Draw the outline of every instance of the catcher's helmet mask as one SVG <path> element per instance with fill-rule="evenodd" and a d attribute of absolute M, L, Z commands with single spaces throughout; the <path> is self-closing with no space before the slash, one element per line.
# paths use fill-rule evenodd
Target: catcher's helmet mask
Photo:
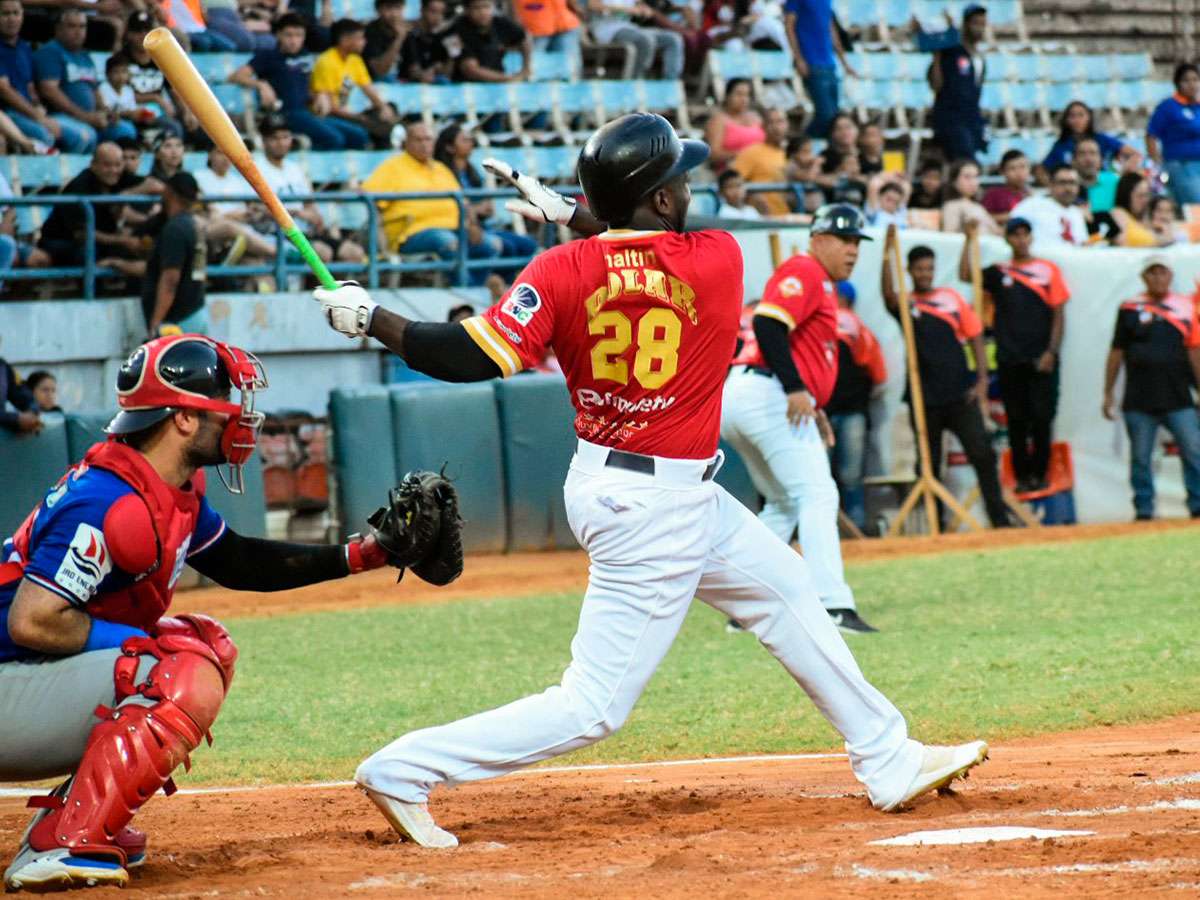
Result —
<path fill-rule="evenodd" d="M 186 334 L 160 338 L 143 344 L 132 353 L 118 373 L 117 388 L 120 411 L 104 430 L 114 437 L 136 433 L 154 425 L 181 409 L 213 411 L 227 415 L 220 443 L 223 462 L 218 469 L 219 477 L 231 493 L 240 494 L 244 489 L 244 465 L 252 456 L 265 415 L 254 410 L 254 392 L 267 388 L 267 380 L 261 363 L 254 355 L 234 346 L 199 335 Z M 234 387 L 240 391 L 240 402 L 234 403 L 229 398 Z"/>
<path fill-rule="evenodd" d="M 669 122 L 657 114 L 633 113 L 609 122 L 594 133 L 581 150 L 578 163 L 579 180 L 591 211 L 600 221 L 619 226 L 627 225 L 642 200 L 703 162 L 709 157 L 709 147 L 701 141 L 680 139 Z"/>

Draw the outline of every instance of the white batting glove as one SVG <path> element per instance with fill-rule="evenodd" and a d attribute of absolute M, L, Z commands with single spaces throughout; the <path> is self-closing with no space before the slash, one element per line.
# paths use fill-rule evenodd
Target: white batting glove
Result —
<path fill-rule="evenodd" d="M 335 290 L 319 288 L 314 291 L 314 296 L 321 304 L 323 312 L 331 327 L 349 338 L 354 338 L 367 336 L 374 312 L 378 305 L 369 296 L 366 290 L 353 281 L 339 282 L 339 287 Z"/>
<path fill-rule="evenodd" d="M 487 158 L 482 161 L 482 166 L 504 182 L 520 191 L 522 199 L 505 200 L 505 208 L 535 222 L 568 226 L 576 210 L 576 201 L 563 195 L 541 183 L 538 179 L 518 172 L 501 160 Z"/>

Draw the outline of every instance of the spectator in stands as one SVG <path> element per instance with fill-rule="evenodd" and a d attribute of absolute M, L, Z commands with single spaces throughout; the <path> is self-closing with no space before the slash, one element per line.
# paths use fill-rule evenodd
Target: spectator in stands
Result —
<path fill-rule="evenodd" d="M 951 29 L 942 35 L 927 35 L 919 31 L 917 37 L 918 50 L 933 50 L 934 57 L 928 72 L 928 80 L 935 97 L 932 113 L 934 141 L 940 147 L 946 160 L 975 159 L 976 154 L 986 149 L 985 120 L 980 108 L 980 101 L 987 68 L 979 46 L 986 35 L 987 13 L 983 6 L 971 2 L 964 9 L 960 29 Z"/>
<path fill-rule="evenodd" d="M 1130 443 L 1130 476 L 1136 520 L 1149 520 L 1155 516 L 1155 493 L 1152 461 L 1159 427 L 1166 428 L 1176 440 L 1182 458 L 1188 509 L 1192 518 L 1200 518 L 1200 415 L 1192 395 L 1192 386 L 1200 382 L 1200 321 L 1197 317 L 1194 298 L 1171 292 L 1173 274 L 1165 257 L 1152 256 L 1143 263 L 1141 275 L 1146 291 L 1120 306 L 1105 372 L 1103 414 L 1108 420 L 1116 419 L 1114 391 L 1119 371 L 1125 368 L 1125 390 L 1121 408 Z"/>
<path fill-rule="evenodd" d="M 516 17 L 531 36 L 535 50 L 565 53 L 577 67 L 580 60 L 580 48 L 581 18 L 585 13 L 575 0 L 514 0 L 513 7 Z"/>
<path fill-rule="evenodd" d="M 910 183 L 899 172 L 887 173 L 880 172 L 871 177 L 868 183 L 867 196 L 864 212 L 870 225 L 883 227 L 891 225 L 899 229 L 908 228 L 908 214 L 907 203 L 912 189 Z"/>
<path fill-rule="evenodd" d="M 192 214 L 200 194 L 195 177 L 185 172 L 178 172 L 165 182 L 163 194 L 163 223 L 146 265 L 142 284 L 141 303 L 149 335 L 157 335 L 164 324 L 177 325 L 183 332 L 205 334 L 208 326 L 205 298 L 207 255 L 203 236 Z"/>
<path fill-rule="evenodd" d="M 747 183 L 771 183 L 780 184 L 787 181 L 788 159 L 784 149 L 788 142 L 789 121 L 785 111 L 778 108 L 770 108 L 763 111 L 764 141 L 745 147 L 733 159 L 731 168 L 741 174 Z M 785 196 L 780 193 L 753 193 L 750 202 L 762 213 L 769 216 L 786 215 L 789 209 Z"/>
<path fill-rule="evenodd" d="M 0 271 L 19 268 L 39 268 L 49 266 L 51 262 L 48 254 L 29 243 L 20 239 L 17 232 L 17 219 L 16 208 L 10 205 L 4 205 L 3 201 L 17 195 L 4 175 L 0 172 Z M 3 278 L 0 276 L 0 292 L 4 286 Z"/>
<path fill-rule="evenodd" d="M 1189 239 L 1188 230 L 1184 224 L 1178 220 L 1177 211 L 1174 201 L 1168 196 L 1156 196 L 1151 201 L 1150 208 L 1151 226 L 1155 233 L 1161 246 L 1165 246 L 1175 243 L 1187 243 Z"/>
<path fill-rule="evenodd" d="M 527 32 L 512 19 L 496 14 L 494 0 L 468 0 L 461 15 L 452 23 L 443 39 L 453 63 L 453 70 L 456 80 L 478 82 L 508 82 L 529 80 L 532 74 L 532 42 Z M 522 66 L 518 72 L 511 75 L 505 72 L 504 57 L 507 50 L 518 50 L 522 57 Z"/>
<path fill-rule="evenodd" d="M 405 19 L 405 0 L 375 0 L 376 19 L 367 24 L 365 31 L 365 46 L 362 56 L 374 81 L 392 82 L 398 80 L 400 52 L 409 30 L 409 26 Z"/>
<path fill-rule="evenodd" d="M 8 115 L 0 110 L 0 154 L 5 155 L 16 153 L 30 154 L 43 153 L 51 149 L 39 141 L 35 141 L 25 135 Z"/>
<path fill-rule="evenodd" d="M 837 321 L 838 353 L 837 377 L 832 395 L 824 407 L 835 437 L 834 445 L 830 451 L 832 472 L 839 488 L 842 509 L 860 530 L 865 528 L 865 498 L 863 482 L 866 473 L 868 412 L 872 398 L 881 392 L 887 378 L 886 364 L 878 340 L 854 311 L 857 291 L 849 281 L 841 281 L 836 286 L 838 306 Z"/>
<path fill-rule="evenodd" d="M 630 17 L 633 24 L 643 28 L 659 28 L 678 34 L 684 42 L 685 73 L 690 75 L 702 73 L 709 49 L 714 45 L 714 38 L 702 27 L 700 14 L 703 10 L 697 3 L 676 3 L 671 0 L 642 0 L 642 14 Z"/>
<path fill-rule="evenodd" d="M 743 149 L 763 142 L 766 138 L 761 115 L 752 106 L 752 88 L 749 78 L 731 78 L 727 83 L 721 106 L 711 114 L 705 127 L 705 139 L 710 149 L 710 163 L 714 170 L 721 170 Z"/>
<path fill-rule="evenodd" d="M 450 56 L 443 41 L 446 9 L 446 0 L 422 0 L 420 17 L 407 36 L 401 48 L 400 67 L 401 76 L 408 81 L 426 83 L 445 83 L 448 79 L 450 68 Z"/>
<path fill-rule="evenodd" d="M 722 45 L 741 52 L 763 44 L 791 53 L 791 47 L 785 23 L 778 13 L 779 5 L 758 0 L 705 0 L 700 6 L 702 10 L 702 24 L 714 45 Z"/>
<path fill-rule="evenodd" d="M 857 151 L 843 156 L 830 152 L 828 148 L 821 158 L 822 162 L 820 172 L 816 178 L 816 183 L 822 187 L 827 203 L 846 203 L 860 208 L 866 203 L 867 185 L 860 175 Z"/>
<path fill-rule="evenodd" d="M 0 357 L 0 427 L 18 433 L 36 433 L 42 429 L 43 423 L 34 405 L 33 397 L 23 384 L 14 369 L 4 359 Z M 7 408 L 7 404 L 11 404 L 15 412 Z"/>
<path fill-rule="evenodd" d="M 803 183 L 814 183 L 820 171 L 821 163 L 821 158 L 814 152 L 813 139 L 806 135 L 790 138 L 787 145 L 787 170 L 788 180 Z"/>
<path fill-rule="evenodd" d="M 38 370 L 31 373 L 26 380 L 25 387 L 32 394 L 36 411 L 40 413 L 55 412 L 62 413 L 64 409 L 58 404 L 57 381 L 54 375 L 44 370 Z"/>
<path fill-rule="evenodd" d="M 744 180 L 738 171 L 728 168 L 718 177 L 718 207 L 716 213 L 718 218 L 731 219 L 758 220 L 762 218 L 761 213 L 752 205 L 747 202 L 747 193 Z"/>
<path fill-rule="evenodd" d="M 475 315 L 474 307 L 469 304 L 461 304 L 451 308 L 448 312 L 446 320 L 450 323 L 457 323 L 462 321 Z"/>
<path fill-rule="evenodd" d="M 1177 204 L 1200 203 L 1200 68 L 1191 63 L 1182 63 L 1175 67 L 1173 79 L 1176 90 L 1172 96 L 1160 102 L 1154 111 L 1147 125 L 1147 150 L 1154 162 L 1163 168 L 1168 178 L 1167 186 Z"/>
<path fill-rule="evenodd" d="M 434 159 L 443 164 L 454 173 L 461 187 L 465 189 L 478 189 L 486 187 L 482 174 L 470 158 L 477 144 L 469 130 L 454 122 L 441 131 L 435 143 Z M 490 199 L 470 203 L 470 211 L 473 219 L 484 231 L 484 239 L 494 245 L 497 257 L 519 257 L 530 258 L 538 251 L 538 244 L 534 239 L 506 228 L 493 227 L 489 224 L 495 215 L 494 202 Z M 504 273 L 514 279 L 521 269 L 505 271 Z"/>
<path fill-rule="evenodd" d="M 52 39 L 57 16 L 63 11 L 69 9 L 84 9 L 88 15 L 89 25 L 85 48 L 92 51 L 111 52 L 118 43 L 123 27 L 122 17 L 127 14 L 129 7 L 144 5 L 145 0 L 23 0 L 26 11 L 22 32 L 23 37 L 34 45 L 39 45 Z"/>
<path fill-rule="evenodd" d="M 100 77 L 91 55 L 83 49 L 87 26 L 87 18 L 82 10 L 66 10 L 60 14 L 55 27 L 55 39 L 43 45 L 34 56 L 34 70 L 38 95 L 64 131 L 73 130 L 80 136 L 70 139 L 81 147 L 77 152 L 92 152 L 98 140 L 117 140 L 123 137 L 136 137 L 137 131 L 131 123 L 120 119 L 116 111 L 106 108 L 99 91 Z"/>
<path fill-rule="evenodd" d="M 1030 167 L 1029 160 L 1021 150 L 1010 149 L 1002 155 L 998 171 L 1005 181 L 1001 184 L 990 187 L 983 195 L 982 205 L 998 225 L 1004 225 L 1014 207 L 1030 195 L 1029 187 Z"/>
<path fill-rule="evenodd" d="M 1162 246 L 1159 235 L 1153 230 L 1150 219 L 1150 204 L 1152 195 L 1149 182 L 1138 172 L 1130 172 L 1121 176 L 1118 183 L 1115 201 L 1110 214 L 1119 230 L 1113 242 L 1119 246 L 1141 248 Z"/>
<path fill-rule="evenodd" d="M 138 10 L 130 15 L 126 25 L 123 52 L 129 59 L 130 84 L 133 88 L 137 103 L 142 106 L 148 105 L 162 117 L 160 123 L 166 129 L 174 132 L 182 138 L 185 124 L 190 132 L 199 125 L 186 106 L 180 112 L 184 121 L 179 121 L 175 104 L 162 74 L 144 47 L 143 42 L 146 35 L 156 25 L 150 14 Z"/>
<path fill-rule="evenodd" d="M 71 204 L 55 205 L 42 227 L 39 245 L 51 258 L 54 265 L 61 267 L 83 265 L 86 234 L 85 216 L 81 207 Z M 67 183 L 61 191 L 66 195 L 96 196 L 134 192 L 136 179 L 124 173 L 122 149 L 112 141 L 97 145 L 89 167 Z M 101 202 L 93 207 L 97 259 L 116 258 L 133 259 L 143 251 L 141 239 L 120 231 L 117 221 L 119 205 Z"/>
<path fill-rule="evenodd" d="M 159 114 L 148 106 L 139 106 L 131 81 L 130 70 L 130 59 L 123 51 L 109 56 L 105 64 L 105 79 L 99 86 L 99 94 L 102 105 L 122 122 L 133 129 L 133 135 L 129 136 L 135 139 L 139 137 L 141 128 L 154 127 L 159 119 Z"/>
<path fill-rule="evenodd" d="M 944 172 L 942 163 L 934 159 L 927 159 L 919 164 L 917 177 L 909 203 L 910 209 L 941 209 L 944 187 Z"/>
<path fill-rule="evenodd" d="M 234 51 L 247 52 L 273 47 L 276 41 L 268 29 L 260 29 L 250 30 L 242 17 L 237 0 L 204 0 L 203 7 L 208 33 L 231 44 Z"/>
<path fill-rule="evenodd" d="M 1071 296 L 1059 269 L 1053 262 L 1031 256 L 1032 228 L 1025 220 L 1011 216 L 1005 226 L 1005 238 L 1012 251 L 1012 261 L 989 266 L 982 271 L 983 290 L 994 311 L 993 328 L 996 347 L 997 378 L 1007 417 L 1013 468 L 1019 494 L 1045 490 L 1051 451 L 1052 427 L 1057 408 L 1059 385 L 1059 353 L 1063 337 L 1064 305 Z M 959 277 L 966 282 L 972 281 L 970 242 L 966 241 L 960 256 Z M 967 227 L 969 236 L 975 227 L 972 222 Z"/>
<path fill-rule="evenodd" d="M 204 6 L 197 0 L 169 0 L 159 6 L 160 15 L 164 17 L 166 26 L 173 30 L 187 49 L 199 53 L 220 53 L 232 52 L 237 49 L 233 41 L 208 28 Z"/>
<path fill-rule="evenodd" d="M 784 7 L 784 28 L 796 71 L 803 81 L 805 89 L 814 108 L 807 132 L 812 137 L 824 138 L 828 136 L 840 106 L 839 81 L 835 58 L 839 58 L 848 75 L 855 75 L 846 60 L 834 20 L 831 0 L 786 0 Z"/>
<path fill-rule="evenodd" d="M 1024 219 L 1031 224 L 1035 250 L 1064 245 L 1082 246 L 1088 243 L 1088 228 L 1083 212 L 1076 202 L 1080 186 L 1080 177 L 1070 165 L 1063 164 L 1054 168 L 1050 174 L 1050 192 L 1048 196 L 1033 195 L 1019 203 L 1011 212 L 1011 217 Z"/>
<path fill-rule="evenodd" d="M 640 79 L 648 78 L 656 55 L 662 51 L 662 75 L 664 79 L 678 79 L 682 76 L 684 61 L 684 39 L 679 33 L 663 28 L 637 26 L 631 19 L 636 15 L 646 16 L 650 11 L 637 0 L 588 0 L 588 8 L 592 15 L 590 23 L 592 34 L 598 44 L 617 44 L 625 46 L 633 59 L 625 76 Z"/>
<path fill-rule="evenodd" d="M 967 222 L 977 222 L 983 234 L 999 235 L 1002 231 L 985 208 L 977 200 L 980 183 L 980 169 L 977 163 L 969 159 L 960 159 L 951 165 L 948 186 L 945 193 L 946 198 L 941 210 L 941 231 L 963 234 Z"/>
<path fill-rule="evenodd" d="M 459 251 L 458 234 L 460 219 L 459 207 L 452 198 L 418 200 L 387 200 L 379 203 L 387 248 L 405 254 L 433 254 L 444 260 L 456 259 Z M 384 161 L 363 183 L 362 188 L 367 193 L 433 192 L 460 190 L 458 180 L 447 166 L 433 158 L 434 136 L 427 125 L 418 121 L 408 127 L 403 152 Z M 492 258 L 496 256 L 496 244 L 484 240 L 478 229 L 468 232 L 468 258 Z M 480 285 L 487 274 L 481 270 L 473 270 L 471 280 Z"/>
<path fill-rule="evenodd" d="M 1084 138 L 1095 140 L 1101 152 L 1103 166 L 1107 168 L 1115 162 L 1127 171 L 1141 162 L 1141 154 L 1134 148 L 1111 135 L 1096 131 L 1094 125 L 1094 114 L 1091 108 L 1081 101 L 1076 100 L 1067 105 L 1060 118 L 1060 135 L 1040 166 L 1047 173 L 1056 166 L 1065 163 L 1072 163 L 1077 143 Z"/>
<path fill-rule="evenodd" d="M 861 173 L 865 176 L 871 176 L 884 171 L 883 156 L 885 146 L 885 141 L 882 128 L 876 123 L 868 122 L 860 131 L 857 146 Z"/>
<path fill-rule="evenodd" d="M 266 238 L 254 225 L 273 231 L 273 221 L 260 204 L 251 205 L 244 201 L 219 201 L 223 197 L 253 195 L 253 191 L 222 150 L 214 146 L 209 149 L 206 168 L 194 173 L 201 195 L 207 201 L 203 213 L 196 216 L 202 227 L 209 248 L 226 246 L 230 249 L 222 264 L 231 265 L 244 255 L 257 261 L 276 258 L 276 241 Z"/>
<path fill-rule="evenodd" d="M 307 24 L 298 14 L 289 12 L 277 18 L 272 25 L 277 46 L 258 50 L 248 63 L 238 68 L 231 77 L 231 82 L 257 90 L 261 107 L 268 111 L 281 110 L 290 129 L 309 138 L 314 149 L 324 151 L 367 148 L 371 138 L 366 130 L 354 122 L 313 112 L 310 85 L 312 74 L 312 60 L 305 50 Z"/>
<path fill-rule="evenodd" d="M 277 114 L 271 114 L 260 124 L 265 162 L 261 169 L 264 179 L 297 221 L 297 225 L 308 237 L 313 247 L 325 262 L 364 263 L 367 255 L 359 243 L 343 236 L 338 228 L 328 225 L 315 202 L 310 200 L 287 202 L 287 198 L 314 193 L 312 184 L 302 166 L 288 156 L 293 148 L 294 138 L 285 118 Z"/>
<path fill-rule="evenodd" d="M 927 246 L 916 246 L 908 253 L 908 269 L 914 286 L 910 302 L 931 462 L 935 476 L 941 472 L 943 431 L 949 430 L 957 436 L 976 474 L 987 513 L 994 528 L 1010 525 L 998 478 L 996 457 L 985 428 L 981 406 L 986 403 L 989 384 L 982 324 L 971 305 L 951 288 L 934 288 L 935 252 Z M 881 292 L 889 312 L 899 320 L 899 296 L 893 282 L 890 260 L 885 257 L 881 270 Z M 963 346 L 970 341 L 977 369 L 971 373 Z M 889 245 L 895 234 L 889 227 Z M 905 391 L 907 401 L 912 387 Z"/>
<path fill-rule="evenodd" d="M 150 172 L 150 176 L 165 184 L 168 179 L 183 168 L 185 148 L 182 140 L 177 136 L 168 132 L 161 135 L 156 139 L 153 148 L 153 161 Z"/>
<path fill-rule="evenodd" d="M 1120 177 L 1116 172 L 1104 167 L 1100 145 L 1094 138 L 1084 137 L 1076 142 L 1071 165 L 1079 176 L 1081 188 L 1079 202 L 1086 205 L 1091 216 L 1109 213 L 1113 208 L 1116 198 L 1117 187 Z"/>
<path fill-rule="evenodd" d="M 76 122 L 65 126 L 48 112 L 34 86 L 34 58 L 30 44 L 19 37 L 23 20 L 23 5 L 21 0 L 0 0 L 0 108 L 26 137 L 48 148 L 55 145 L 68 152 L 80 152 L 88 146 L 88 134 Z"/>
<path fill-rule="evenodd" d="M 355 20 L 343 18 L 334 23 L 331 29 L 332 46 L 318 57 L 313 66 L 310 85 L 316 112 L 328 120 L 338 120 L 352 124 L 364 129 L 383 146 L 387 146 L 390 132 L 397 119 L 395 111 L 380 95 L 374 85 L 360 54 L 365 46 L 365 27 Z M 362 91 L 370 103 L 369 111 L 358 113 L 352 112 L 348 104 L 355 86 Z"/>

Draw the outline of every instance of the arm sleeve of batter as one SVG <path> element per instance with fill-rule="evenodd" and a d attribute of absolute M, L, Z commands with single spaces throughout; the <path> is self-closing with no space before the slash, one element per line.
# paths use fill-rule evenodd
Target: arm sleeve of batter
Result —
<path fill-rule="evenodd" d="M 785 393 L 807 390 L 796 368 L 789 345 L 789 330 L 785 324 L 773 318 L 757 315 L 753 319 L 754 332 L 763 358 L 782 383 Z"/>
<path fill-rule="evenodd" d="M 404 352 L 406 361 L 411 368 L 440 380 L 450 382 L 474 382 L 487 380 L 502 376 L 501 369 L 468 333 L 461 323 L 412 322 L 404 333 Z"/>
<path fill-rule="evenodd" d="M 230 589 L 268 592 L 300 587 L 346 576 L 349 572 L 345 545 L 323 546 L 306 545 L 244 537 L 226 527 L 221 537 L 205 550 L 190 557 L 187 562 L 203 575 Z"/>

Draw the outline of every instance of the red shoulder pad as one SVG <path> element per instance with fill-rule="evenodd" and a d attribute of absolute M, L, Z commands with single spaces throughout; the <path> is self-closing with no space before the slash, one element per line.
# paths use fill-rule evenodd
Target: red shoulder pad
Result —
<path fill-rule="evenodd" d="M 151 514 L 145 503 L 137 493 L 131 492 L 119 498 L 109 509 L 104 519 L 103 528 L 106 543 L 116 566 L 126 573 L 140 575 L 151 570 L 159 560 L 160 546 Z"/>

